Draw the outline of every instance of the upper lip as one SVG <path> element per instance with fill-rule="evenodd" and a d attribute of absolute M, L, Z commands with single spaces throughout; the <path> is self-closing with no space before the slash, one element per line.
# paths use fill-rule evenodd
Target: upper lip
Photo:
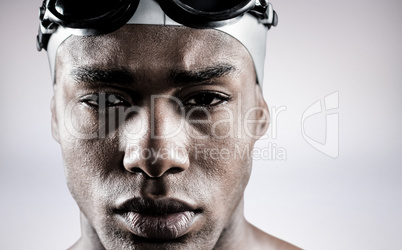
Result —
<path fill-rule="evenodd" d="M 170 213 L 178 213 L 188 211 L 192 211 L 196 212 L 200 210 L 194 205 L 192 205 L 187 202 L 177 199 L 171 198 L 155 199 L 151 199 L 139 197 L 134 197 L 136 198 L 131 198 L 124 201 L 117 205 L 116 209 L 118 213 L 136 212 L 137 213 L 153 215 L 162 215 Z"/>

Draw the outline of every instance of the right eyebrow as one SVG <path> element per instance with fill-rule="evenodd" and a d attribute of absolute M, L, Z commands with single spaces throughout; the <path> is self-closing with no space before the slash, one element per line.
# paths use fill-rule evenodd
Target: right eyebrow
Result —
<path fill-rule="evenodd" d="M 124 68 L 108 69 L 89 68 L 85 67 L 82 67 L 71 70 L 70 74 L 75 82 L 83 82 L 91 84 L 106 83 L 124 84 L 124 85 L 132 83 L 135 79 L 134 75 Z"/>
<path fill-rule="evenodd" d="M 191 70 L 191 71 L 179 69 L 172 70 L 170 74 L 170 81 L 177 83 L 196 83 L 208 81 L 213 79 L 222 77 L 236 70 L 235 66 L 229 64 L 223 63 L 209 67 L 196 70 Z"/>

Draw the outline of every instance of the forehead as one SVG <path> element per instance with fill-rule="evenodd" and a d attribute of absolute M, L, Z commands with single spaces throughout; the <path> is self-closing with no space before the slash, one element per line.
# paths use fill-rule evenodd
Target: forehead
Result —
<path fill-rule="evenodd" d="M 119 68 L 123 67 L 136 71 L 144 67 L 152 67 L 155 71 L 170 68 L 178 68 L 186 70 L 190 70 L 202 67 L 207 67 L 215 63 L 227 63 L 232 64 L 238 68 L 245 68 L 243 64 L 252 64 L 251 58 L 248 52 L 243 45 L 231 36 L 219 31 L 208 29 L 193 29 L 185 27 L 160 26 L 146 25 L 136 25 L 130 24 L 123 27 L 117 31 L 106 35 L 91 37 L 83 37 L 73 36 L 67 39 L 60 47 L 58 53 L 56 70 L 80 66 L 94 66 L 102 68 Z"/>

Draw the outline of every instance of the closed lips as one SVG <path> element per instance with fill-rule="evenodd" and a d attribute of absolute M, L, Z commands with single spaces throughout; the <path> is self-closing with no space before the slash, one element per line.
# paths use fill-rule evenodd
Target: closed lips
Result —
<path fill-rule="evenodd" d="M 192 225 L 195 223 L 201 212 L 202 211 L 182 201 L 173 199 L 149 200 L 138 198 L 134 198 L 124 202 L 118 207 L 117 212 L 128 230 L 137 236 L 149 239 L 162 240 L 169 240 L 178 238 L 186 234 L 190 230 Z"/>

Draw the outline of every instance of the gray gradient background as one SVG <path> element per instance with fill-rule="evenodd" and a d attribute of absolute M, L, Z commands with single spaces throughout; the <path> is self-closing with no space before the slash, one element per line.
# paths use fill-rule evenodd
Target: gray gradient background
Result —
<path fill-rule="evenodd" d="M 270 32 L 264 93 L 271 108 L 285 106 L 288 110 L 279 114 L 277 138 L 259 142 L 260 148 L 272 143 L 286 150 L 287 160 L 255 160 L 252 178 L 246 192 L 246 217 L 264 230 L 306 249 L 399 249 L 402 245 L 401 229 L 402 194 L 401 170 L 402 130 L 401 118 L 402 70 L 402 1 L 395 0 L 377 1 L 358 0 L 350 1 L 272 1 L 280 16 L 280 25 Z M 0 113 L 1 117 L 0 142 L 0 249 L 66 249 L 80 236 L 78 210 L 65 185 L 60 151 L 50 134 L 50 102 L 52 91 L 45 53 L 37 53 L 34 42 L 38 26 L 37 11 L 41 0 L 2 1 L 0 5 L 0 67 Z M 333 159 L 315 150 L 303 139 L 300 126 L 302 113 L 312 104 L 335 91 L 339 91 L 340 144 L 339 158 Z M 323 141 L 325 129 L 325 113 L 306 123 L 308 135 Z"/>

